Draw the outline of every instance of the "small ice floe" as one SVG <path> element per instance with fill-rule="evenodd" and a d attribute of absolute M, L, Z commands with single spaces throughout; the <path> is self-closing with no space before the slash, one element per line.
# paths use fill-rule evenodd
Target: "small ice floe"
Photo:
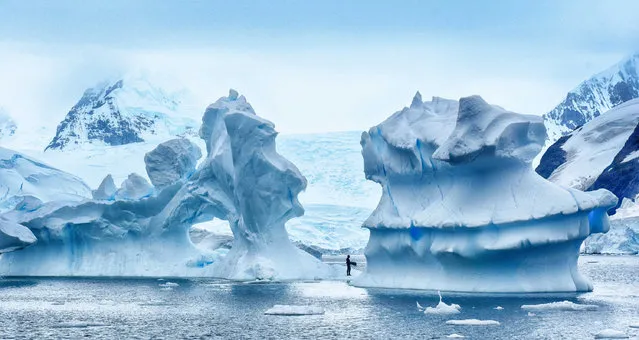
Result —
<path fill-rule="evenodd" d="M 165 288 L 178 287 L 179 285 L 178 283 L 170 282 L 165 282 L 167 283 L 163 283 L 159 284 L 160 287 Z"/>
<path fill-rule="evenodd" d="M 441 293 L 438 291 L 439 297 L 439 303 L 434 307 L 426 307 L 424 310 L 424 314 L 436 314 L 443 315 L 452 314 L 456 314 L 460 313 L 461 308 L 459 305 L 450 303 L 450 305 L 443 302 Z"/>
<path fill-rule="evenodd" d="M 637 323 L 633 323 L 628 326 L 631 328 L 639 328 L 639 322 L 635 322 Z"/>
<path fill-rule="evenodd" d="M 469 319 L 466 319 L 462 320 L 450 320 L 446 321 L 446 324 L 453 325 L 460 325 L 479 326 L 499 325 L 501 324 L 497 321 L 493 320 L 487 320 Z"/>
<path fill-rule="evenodd" d="M 158 279 L 156 280 L 158 281 L 166 281 L 164 279 L 160 278 Z"/>
<path fill-rule="evenodd" d="M 106 324 L 100 323 L 91 322 L 79 321 L 71 321 L 67 322 L 62 322 L 55 325 L 51 327 L 56 328 L 81 328 L 96 327 L 100 327 L 107 326 Z"/>
<path fill-rule="evenodd" d="M 448 335 L 447 338 L 465 338 L 465 336 L 458 334 L 455 333 Z"/>
<path fill-rule="evenodd" d="M 626 339 L 630 337 L 623 332 L 618 330 L 612 329 L 604 329 L 595 335 L 595 339 Z"/>
<path fill-rule="evenodd" d="M 310 315 L 323 315 L 325 312 L 324 308 L 317 306 L 291 305 L 274 305 L 273 307 L 267 310 L 264 314 L 269 315 L 295 316 Z"/>
<path fill-rule="evenodd" d="M 570 301 L 563 301 L 559 302 L 554 302 L 542 304 L 530 305 L 522 305 L 521 308 L 525 310 L 534 311 L 590 311 L 599 309 L 597 305 L 579 304 L 574 303 Z"/>
<path fill-rule="evenodd" d="M 536 314 L 532 312 L 528 312 L 527 314 L 529 317 L 536 316 Z"/>
<path fill-rule="evenodd" d="M 420 305 L 418 301 L 416 301 L 417 308 L 419 311 L 423 311 L 424 309 L 424 307 Z"/>
<path fill-rule="evenodd" d="M 500 306 L 498 306 L 493 309 L 497 310 L 503 310 L 504 308 Z"/>

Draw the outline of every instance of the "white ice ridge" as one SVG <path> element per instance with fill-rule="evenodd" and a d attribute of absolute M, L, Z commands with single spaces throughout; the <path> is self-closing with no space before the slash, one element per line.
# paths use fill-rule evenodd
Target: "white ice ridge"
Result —
<path fill-rule="evenodd" d="M 56 201 L 79 201 L 91 197 L 91 192 L 88 186 L 79 178 L 51 167 L 15 151 L 0 147 L 0 213 L 13 209 L 25 197 L 35 198 L 43 202 Z"/>
<path fill-rule="evenodd" d="M 269 279 L 312 279 L 329 275 L 331 268 L 291 244 L 284 226 L 287 220 L 302 215 L 304 211 L 297 199 L 297 194 L 305 188 L 307 182 L 295 166 L 277 153 L 275 147 L 276 132 L 272 123 L 257 116 L 244 97 L 232 89 L 228 97 L 223 97 L 205 110 L 200 135 L 207 145 L 207 156 L 196 170 L 197 147 L 186 141 L 170 141 L 163 143 L 145 157 L 147 172 L 157 187 L 152 187 L 139 176 L 131 176 L 115 194 L 110 180 L 95 192 L 100 199 L 72 204 L 52 202 L 27 212 L 14 210 L 4 216 L 26 226 L 34 232 L 39 242 L 23 251 L 6 254 L 0 261 L 0 274 L 11 275 L 208 276 L 240 280 Z M 223 258 L 216 252 L 204 253 L 193 245 L 188 236 L 190 226 L 215 218 L 228 221 L 234 236 L 232 248 Z M 167 152 L 180 160 L 167 166 Z"/>
<path fill-rule="evenodd" d="M 317 306 L 291 305 L 275 305 L 263 314 L 270 315 L 294 316 L 309 315 L 321 315 L 325 314 L 324 308 Z"/>
<path fill-rule="evenodd" d="M 605 329 L 595 334 L 595 339 L 626 339 L 630 337 L 623 332 L 618 330 L 612 329 Z"/>
<path fill-rule="evenodd" d="M 458 101 L 435 98 L 430 102 L 422 102 L 418 93 L 409 108 L 405 108 L 363 134 L 361 142 L 366 178 L 382 185 L 382 197 L 376 209 L 363 225 L 372 232 L 366 249 L 367 271 L 354 282 L 361 286 L 408 288 L 476 292 L 528 292 L 583 291 L 593 289 L 590 284 L 577 270 L 578 249 L 582 241 L 590 234 L 607 231 L 609 227 L 606 210 L 616 204 L 617 198 L 605 189 L 586 193 L 558 186 L 542 178 L 533 171 L 530 163 L 541 149 L 546 137 L 544 125 L 541 117 L 514 113 L 488 104 L 479 96 L 463 98 Z"/>
<path fill-rule="evenodd" d="M 599 309 L 597 305 L 579 304 L 574 303 L 570 301 L 562 301 L 560 302 L 554 302 L 541 304 L 531 305 L 522 305 L 520 309 L 531 311 L 591 311 Z"/>
<path fill-rule="evenodd" d="M 36 238 L 29 229 L 21 225 L 3 218 L 0 218 L 0 254 L 18 250 L 28 246 L 36 242 Z"/>

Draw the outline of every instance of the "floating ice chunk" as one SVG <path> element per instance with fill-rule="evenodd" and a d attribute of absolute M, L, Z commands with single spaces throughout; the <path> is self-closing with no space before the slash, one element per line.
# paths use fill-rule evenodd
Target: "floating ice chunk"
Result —
<path fill-rule="evenodd" d="M 178 283 L 172 282 L 165 282 L 167 283 L 162 283 L 158 285 L 161 287 L 178 287 L 179 285 Z"/>
<path fill-rule="evenodd" d="M 536 316 L 536 314 L 532 312 L 528 312 L 527 314 L 529 317 Z"/>
<path fill-rule="evenodd" d="M 419 311 L 424 311 L 425 308 L 424 307 L 420 305 L 418 301 L 416 301 L 416 304 Z"/>
<path fill-rule="evenodd" d="M 325 312 L 324 308 L 317 306 L 291 305 L 274 305 L 273 307 L 267 310 L 264 314 L 269 315 L 297 316 L 300 315 L 323 315 Z"/>
<path fill-rule="evenodd" d="M 504 308 L 500 306 L 498 306 L 493 309 L 497 310 L 503 310 Z"/>
<path fill-rule="evenodd" d="M 446 321 L 446 324 L 453 325 L 462 325 L 479 326 L 500 325 L 499 321 L 491 320 L 467 319 L 463 319 L 465 320 L 450 320 Z"/>
<path fill-rule="evenodd" d="M 465 336 L 455 333 L 448 335 L 447 338 L 465 338 Z"/>
<path fill-rule="evenodd" d="M 570 301 L 563 301 L 559 302 L 554 302 L 542 304 L 530 305 L 522 305 L 521 308 L 525 310 L 534 311 L 546 311 L 550 310 L 559 311 L 590 311 L 595 310 L 599 307 L 597 305 L 579 304 L 574 303 Z"/>
<path fill-rule="evenodd" d="M 631 324 L 628 326 L 631 328 L 639 328 L 639 322 Z"/>
<path fill-rule="evenodd" d="M 456 314 L 460 313 L 461 308 L 459 305 L 455 304 L 450 304 L 450 305 L 443 302 L 441 294 L 438 291 L 439 295 L 439 303 L 434 307 L 428 307 L 424 310 L 424 314 L 436 314 L 443 315 L 452 314 Z"/>
<path fill-rule="evenodd" d="M 595 335 L 595 339 L 626 339 L 630 337 L 623 332 L 618 330 L 612 329 L 604 329 Z"/>

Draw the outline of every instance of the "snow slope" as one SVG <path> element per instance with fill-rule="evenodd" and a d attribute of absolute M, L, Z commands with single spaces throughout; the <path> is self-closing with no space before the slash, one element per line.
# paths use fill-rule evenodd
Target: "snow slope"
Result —
<path fill-rule="evenodd" d="M 541 117 L 516 114 L 486 103 L 478 96 L 463 98 L 458 102 L 435 98 L 430 102 L 422 102 L 418 95 L 409 108 L 405 108 L 362 135 L 362 143 L 366 177 L 382 185 L 382 197 L 376 209 L 364 223 L 371 233 L 365 252 L 367 259 L 366 273 L 356 279 L 355 284 L 365 286 L 411 288 L 482 292 L 526 292 L 579 291 L 592 289 L 590 283 L 577 272 L 578 247 L 589 234 L 608 231 L 607 209 L 615 205 L 617 200 L 609 191 L 601 190 L 587 193 L 558 186 L 537 175 L 529 165 L 542 147 L 547 137 Z"/>
<path fill-rule="evenodd" d="M 621 199 L 626 198 L 634 199 L 639 192 L 639 159 L 635 157 L 638 153 L 639 147 L 639 99 L 634 99 L 620 105 L 611 110 L 607 114 L 595 118 L 573 132 L 561 138 L 548 149 L 541 159 L 540 163 L 536 170 L 540 175 L 558 184 L 582 190 L 608 189 Z"/>

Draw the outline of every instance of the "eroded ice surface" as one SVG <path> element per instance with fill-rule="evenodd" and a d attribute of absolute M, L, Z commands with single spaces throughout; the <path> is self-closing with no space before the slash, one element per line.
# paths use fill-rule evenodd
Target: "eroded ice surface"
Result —
<path fill-rule="evenodd" d="M 591 290 L 592 286 L 578 271 L 576 266 L 580 244 L 588 235 L 607 231 L 609 227 L 606 210 L 616 204 L 616 197 L 606 190 L 583 192 L 558 186 L 542 178 L 532 170 L 530 163 L 542 148 L 546 135 L 542 117 L 514 113 L 486 103 L 478 96 L 462 98 L 459 102 L 437 98 L 425 103 L 418 94 L 410 105 L 362 135 L 362 150 L 367 178 L 382 185 L 382 196 L 376 209 L 364 223 L 371 233 L 365 252 L 368 262 L 366 272 L 354 282 L 361 286 L 408 288 L 478 292 L 538 292 Z"/>

